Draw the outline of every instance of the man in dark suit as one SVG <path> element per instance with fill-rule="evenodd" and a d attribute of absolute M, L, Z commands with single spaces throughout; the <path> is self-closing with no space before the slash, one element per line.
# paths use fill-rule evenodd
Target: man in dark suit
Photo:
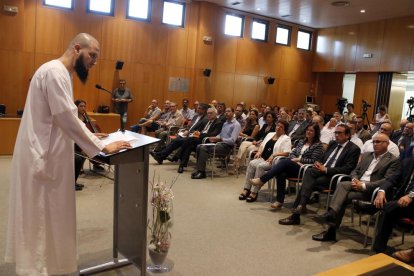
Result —
<path fill-rule="evenodd" d="M 298 139 L 302 139 L 306 136 L 305 135 L 306 128 L 309 123 L 306 119 L 306 110 L 304 109 L 299 109 L 298 112 L 298 116 L 297 114 L 298 119 L 295 121 L 291 121 L 289 125 L 289 127 L 287 133 L 291 138 L 292 143 Z"/>
<path fill-rule="evenodd" d="M 178 173 L 183 173 L 184 169 L 188 164 L 189 158 L 192 152 L 196 150 L 197 145 L 201 144 L 205 137 L 213 137 L 219 134 L 223 126 L 223 122 L 217 118 L 216 119 L 217 114 L 215 108 L 209 108 L 207 111 L 207 122 L 202 130 L 196 132 L 191 136 L 187 139 L 185 141 L 182 145 L 180 150 L 177 156 L 180 161 L 179 167 L 178 169 Z"/>
<path fill-rule="evenodd" d="M 372 136 L 371 135 L 369 131 L 364 128 L 364 122 L 363 117 L 359 116 L 357 116 L 356 133 L 358 136 L 362 141 L 364 143 L 369 140 L 370 140 Z"/>
<path fill-rule="evenodd" d="M 181 147 L 187 139 L 189 139 L 192 134 L 197 131 L 201 131 L 204 128 L 208 121 L 206 113 L 207 113 L 208 105 L 206 104 L 199 104 L 196 117 L 194 116 L 188 129 L 182 131 L 177 134 L 177 138 L 172 141 L 162 150 L 158 152 L 152 151 L 150 153 L 156 161 L 161 165 L 165 159 L 175 150 Z"/>
<path fill-rule="evenodd" d="M 330 181 L 333 175 L 338 174 L 348 174 L 356 167 L 360 153 L 360 148 L 350 141 L 351 135 L 351 130 L 346 124 L 341 124 L 336 126 L 334 134 L 335 134 L 335 140 L 330 142 L 321 162 L 323 163 L 315 162 L 313 167 L 307 170 L 303 178 L 303 183 L 298 195 L 295 200 L 293 207 L 293 214 L 287 218 L 279 220 L 279 224 L 286 225 L 296 225 L 300 224 L 300 214 L 306 212 L 306 205 L 315 187 L 328 187 Z"/>
<path fill-rule="evenodd" d="M 319 234 L 312 236 L 312 239 L 318 241 L 332 241 L 336 240 L 336 231 L 339 227 L 345 212 L 346 207 L 353 199 L 366 200 L 370 200 L 373 191 L 383 183 L 398 173 L 399 165 L 399 159 L 387 151 L 389 143 L 389 136 L 379 133 L 373 137 L 374 152 L 369 152 L 362 154 L 361 159 L 356 168 L 350 174 L 352 181 L 345 181 L 338 184 L 327 212 L 321 216 L 317 217 L 320 222 L 329 224 L 328 229 Z"/>
<path fill-rule="evenodd" d="M 382 209 L 382 211 L 379 215 L 379 219 L 377 228 L 377 232 L 373 246 L 374 251 L 378 253 L 386 251 L 388 240 L 392 232 L 393 226 L 403 217 L 414 219 L 414 206 L 413 202 L 414 194 L 414 180 L 413 176 L 414 170 L 414 157 L 407 158 L 402 161 L 400 173 L 393 178 L 381 185 L 374 202 L 376 209 Z M 402 184 L 398 189 L 392 201 L 387 201 L 387 197 L 392 194 L 393 186 L 400 184 Z"/>

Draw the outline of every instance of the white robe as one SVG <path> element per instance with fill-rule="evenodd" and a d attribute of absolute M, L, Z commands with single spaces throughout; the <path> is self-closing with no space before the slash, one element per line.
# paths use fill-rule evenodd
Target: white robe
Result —
<path fill-rule="evenodd" d="M 13 156 L 11 178 L 8 228 L 5 261 L 16 263 L 16 273 L 20 275 L 43 275 L 71 273 L 77 271 L 75 190 L 74 165 L 74 141 L 81 147 L 88 156 L 95 156 L 104 146 L 85 126 L 77 117 L 77 108 L 73 103 L 72 80 L 69 72 L 59 60 L 53 60 L 41 66 L 36 72 L 31 81 L 23 115 L 17 137 Z"/>

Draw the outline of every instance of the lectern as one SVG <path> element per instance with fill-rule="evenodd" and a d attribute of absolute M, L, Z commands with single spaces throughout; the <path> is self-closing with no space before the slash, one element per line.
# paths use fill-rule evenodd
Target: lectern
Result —
<path fill-rule="evenodd" d="M 146 274 L 146 269 L 147 207 L 148 200 L 149 150 L 149 145 L 159 141 L 159 139 L 127 131 L 123 135 L 129 138 L 133 137 L 135 139 L 130 142 L 133 148 L 125 151 L 110 155 L 102 154 L 95 158 L 110 165 L 115 165 L 114 186 L 114 202 L 113 225 L 113 260 L 107 263 L 93 267 L 80 270 L 80 275 L 89 275 L 131 264 L 135 265 L 141 272 L 141 276 Z M 120 260 L 118 256 L 120 253 L 125 259 Z"/>

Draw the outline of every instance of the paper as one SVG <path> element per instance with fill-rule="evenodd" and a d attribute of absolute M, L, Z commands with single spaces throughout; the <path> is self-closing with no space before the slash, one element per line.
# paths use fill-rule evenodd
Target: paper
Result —
<path fill-rule="evenodd" d="M 116 132 L 109 134 L 109 136 L 102 139 L 100 140 L 106 145 L 107 145 L 113 142 L 118 141 L 122 141 L 131 142 L 135 140 L 137 140 L 137 138 L 125 132 L 125 133 L 120 132 L 122 131 L 117 131 L 119 132 Z"/>

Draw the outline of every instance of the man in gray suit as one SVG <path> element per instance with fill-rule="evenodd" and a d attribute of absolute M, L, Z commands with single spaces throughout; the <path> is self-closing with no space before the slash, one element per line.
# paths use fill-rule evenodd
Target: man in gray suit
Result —
<path fill-rule="evenodd" d="M 329 206 L 329 210 L 324 214 L 316 218 L 320 223 L 329 223 L 329 229 L 311 237 L 317 241 L 332 241 L 336 240 L 336 229 L 338 229 L 344 215 L 346 206 L 354 199 L 367 200 L 369 201 L 374 190 L 397 173 L 399 166 L 399 159 L 387 151 L 389 140 L 389 136 L 379 133 L 373 136 L 374 152 L 368 152 L 361 155 L 361 159 L 356 168 L 350 174 L 352 181 L 348 181 L 340 182 L 334 193 L 333 198 Z"/>

